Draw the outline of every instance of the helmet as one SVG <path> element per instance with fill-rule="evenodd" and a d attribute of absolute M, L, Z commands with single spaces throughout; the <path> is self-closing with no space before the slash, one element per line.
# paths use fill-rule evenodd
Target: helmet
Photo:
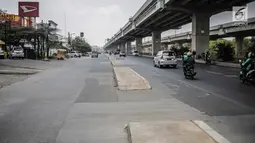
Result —
<path fill-rule="evenodd" d="M 187 56 L 191 57 L 189 56 L 192 56 L 192 54 L 193 53 L 189 52 L 188 51 Z"/>
<path fill-rule="evenodd" d="M 253 54 L 254 53 L 250 52 L 248 54 L 248 58 L 251 58 Z"/>

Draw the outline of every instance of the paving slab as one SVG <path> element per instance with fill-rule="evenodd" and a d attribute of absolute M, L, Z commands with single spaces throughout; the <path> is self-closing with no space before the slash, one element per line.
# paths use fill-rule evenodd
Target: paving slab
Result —
<path fill-rule="evenodd" d="M 229 143 L 225 138 L 218 134 L 214 131 L 202 121 L 158 121 L 156 122 L 137 122 L 129 123 L 127 127 L 126 127 L 128 134 L 129 141 L 132 143 Z"/>
<path fill-rule="evenodd" d="M 128 67 L 113 67 L 116 78 L 119 91 L 120 90 L 126 90 L 124 91 L 131 90 L 142 90 L 151 89 L 151 87 L 148 81 L 143 77 L 130 68 Z"/>

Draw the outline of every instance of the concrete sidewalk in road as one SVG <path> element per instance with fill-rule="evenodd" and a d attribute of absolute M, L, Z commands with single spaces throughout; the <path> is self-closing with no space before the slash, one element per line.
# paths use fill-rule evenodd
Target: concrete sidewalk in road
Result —
<path fill-rule="evenodd" d="M 20 81 L 24 80 L 29 77 L 29 76 L 37 73 L 47 69 L 58 67 L 63 65 L 67 62 L 59 61 L 47 61 L 31 60 L 27 59 L 23 60 L 16 60 L 2 59 L 4 60 L 0 60 L 0 88 L 7 86 Z"/>
<path fill-rule="evenodd" d="M 151 86 L 147 80 L 143 77 L 137 73 L 129 67 L 122 63 L 119 57 L 113 56 L 108 56 L 109 60 L 110 60 L 113 67 L 113 71 L 115 76 L 117 85 L 119 90 L 127 91 L 130 90 L 144 90 L 151 89 Z"/>
<path fill-rule="evenodd" d="M 7 74 L 11 75 L 15 74 L 20 75 L 29 75 L 37 73 L 41 71 L 42 70 L 31 69 L 19 68 L 15 68 L 3 66 L 0 66 L 0 74 Z"/>
<path fill-rule="evenodd" d="M 178 143 L 230 143 L 229 141 L 222 136 L 216 132 L 205 123 L 202 121 L 184 121 L 180 121 L 168 120 L 168 121 L 146 122 L 137 122 L 129 123 L 126 129 L 128 133 L 128 138 L 131 143 Z"/>
<path fill-rule="evenodd" d="M 5 60 L 0 60 L 0 66 L 10 67 L 14 68 L 18 68 L 33 69 L 43 70 L 56 67 L 63 65 L 64 62 L 65 64 L 65 61 L 59 61 L 55 60 L 49 61 L 33 60 L 28 59 L 22 60 L 17 60 L 3 59 Z"/>
<path fill-rule="evenodd" d="M 151 86 L 147 80 L 143 77 L 130 68 L 128 67 L 113 67 L 117 82 L 118 89 L 121 90 L 127 91 L 128 90 L 144 90 L 151 89 Z"/>

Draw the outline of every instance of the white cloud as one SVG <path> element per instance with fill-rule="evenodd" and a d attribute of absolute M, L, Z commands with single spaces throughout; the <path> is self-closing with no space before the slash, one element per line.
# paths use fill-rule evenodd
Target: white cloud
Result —
<path fill-rule="evenodd" d="M 113 15 L 117 13 L 122 13 L 121 8 L 119 5 L 108 5 L 110 6 L 106 6 L 97 8 L 97 10 L 96 11 L 100 14 L 108 16 Z"/>

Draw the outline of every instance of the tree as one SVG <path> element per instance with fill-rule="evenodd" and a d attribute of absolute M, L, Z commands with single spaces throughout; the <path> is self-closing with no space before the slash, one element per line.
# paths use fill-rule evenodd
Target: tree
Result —
<path fill-rule="evenodd" d="M 255 54 L 255 37 L 252 37 L 250 40 L 250 44 L 248 48 L 248 52 L 254 52 Z"/>
<path fill-rule="evenodd" d="M 91 45 L 90 47 L 89 43 L 86 42 L 84 38 L 78 36 L 73 40 L 72 41 L 72 47 L 74 47 L 74 49 L 79 51 L 83 53 L 90 52 L 91 52 Z"/>
<path fill-rule="evenodd" d="M 182 55 L 190 50 L 190 45 L 188 44 L 179 45 L 179 46 L 175 44 L 176 45 L 172 45 L 171 50 L 175 52 L 177 56 L 181 56 Z"/>
<path fill-rule="evenodd" d="M 219 39 L 216 41 L 210 41 L 209 48 L 209 52 L 211 56 L 213 55 L 214 57 L 212 58 L 218 59 L 224 61 L 232 61 L 234 58 L 235 51 L 234 50 L 235 46 L 234 45 L 234 41 Z"/>

